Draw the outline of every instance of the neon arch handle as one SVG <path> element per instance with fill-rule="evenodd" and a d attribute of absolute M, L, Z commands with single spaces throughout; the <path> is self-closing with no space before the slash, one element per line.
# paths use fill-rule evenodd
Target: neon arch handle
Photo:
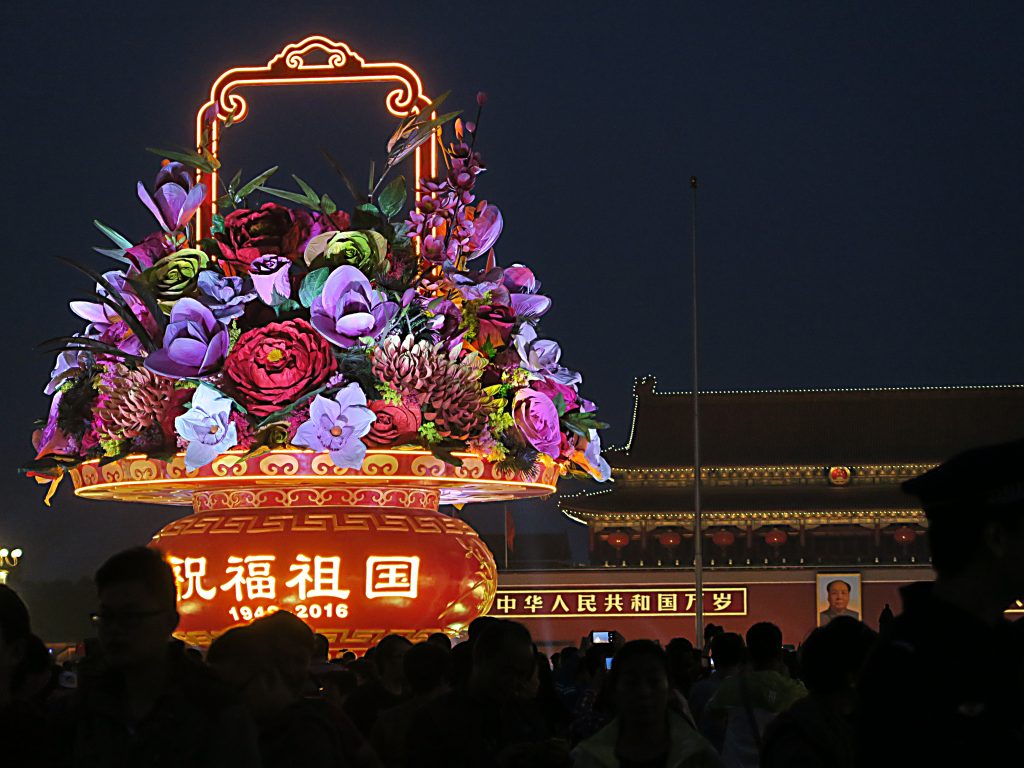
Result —
<path fill-rule="evenodd" d="M 220 149 L 221 133 L 226 122 L 239 123 L 248 116 L 248 102 L 240 90 L 253 87 L 325 84 L 385 83 L 395 85 L 385 96 L 385 107 L 391 115 L 402 119 L 431 105 L 419 75 L 408 66 L 399 62 L 368 62 L 345 43 L 315 35 L 287 45 L 264 65 L 232 68 L 220 75 L 211 87 L 209 97 L 196 113 L 196 146 L 207 150 L 216 158 Z M 197 213 L 196 228 L 198 238 L 209 237 L 218 195 L 218 170 L 209 173 L 197 172 L 197 182 L 201 180 L 209 186 L 208 196 Z M 421 178 L 432 178 L 437 172 L 437 144 L 432 141 L 416 149 L 414 156 L 417 200 Z"/>

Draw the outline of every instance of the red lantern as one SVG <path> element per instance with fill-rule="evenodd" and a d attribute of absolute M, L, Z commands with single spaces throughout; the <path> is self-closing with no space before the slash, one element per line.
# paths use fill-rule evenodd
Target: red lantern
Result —
<path fill-rule="evenodd" d="M 712 541 L 715 545 L 724 549 L 734 544 L 735 542 L 735 536 L 733 532 L 725 529 L 716 531 L 712 535 Z"/>
<path fill-rule="evenodd" d="M 623 532 L 613 532 L 607 535 L 607 542 L 618 552 L 629 544 L 630 540 L 630 536 Z"/>
<path fill-rule="evenodd" d="M 681 544 L 681 537 L 679 533 L 674 531 L 664 531 L 657 534 L 657 539 L 661 545 L 669 549 L 673 549 Z"/>
<path fill-rule="evenodd" d="M 896 541 L 900 544 L 905 546 L 914 542 L 918 534 L 910 527 L 903 526 L 895 530 L 893 534 Z"/>
<path fill-rule="evenodd" d="M 774 529 L 765 534 L 764 538 L 767 543 L 774 548 L 778 548 L 785 544 L 788 539 L 788 536 L 786 532 L 778 529 Z"/>

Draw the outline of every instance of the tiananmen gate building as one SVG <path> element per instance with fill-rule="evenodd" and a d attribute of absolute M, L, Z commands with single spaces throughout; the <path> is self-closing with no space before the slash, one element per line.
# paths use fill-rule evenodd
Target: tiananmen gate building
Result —
<path fill-rule="evenodd" d="M 759 620 L 781 625 L 786 643 L 798 644 L 828 611 L 827 586 L 840 582 L 849 588 L 849 608 L 874 627 L 886 603 L 899 612 L 898 588 L 910 582 L 931 579 L 924 517 L 914 499 L 902 493 L 899 484 L 967 448 L 1024 437 L 1024 386 L 724 392 L 700 394 L 705 621 L 740 633 Z M 523 621 L 546 650 L 577 642 L 591 630 L 615 629 L 628 638 L 694 637 L 693 415 L 691 393 L 660 393 L 651 377 L 637 380 L 630 438 L 625 446 L 605 452 L 615 481 L 610 487 L 560 498 L 560 510 L 589 529 L 589 562 L 569 567 L 549 567 L 568 549 L 549 538 L 538 547 L 522 536 L 510 569 L 502 571 L 492 615 Z M 538 559 L 549 566 L 536 570 Z"/>

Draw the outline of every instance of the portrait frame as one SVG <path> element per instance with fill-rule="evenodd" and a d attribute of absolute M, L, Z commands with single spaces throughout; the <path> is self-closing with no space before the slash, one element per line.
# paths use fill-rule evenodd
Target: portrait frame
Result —
<path fill-rule="evenodd" d="M 848 601 L 842 615 L 848 615 L 859 620 L 864 621 L 863 610 L 861 574 L 857 572 L 836 572 L 832 573 L 816 573 L 816 626 L 824 626 L 833 616 L 829 614 L 835 612 L 830 602 L 829 587 L 835 582 L 843 582 L 848 588 Z M 841 601 L 841 590 L 837 595 Z"/>

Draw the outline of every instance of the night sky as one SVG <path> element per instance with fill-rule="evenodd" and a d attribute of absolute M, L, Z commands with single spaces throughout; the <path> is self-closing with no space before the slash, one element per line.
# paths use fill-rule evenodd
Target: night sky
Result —
<path fill-rule="evenodd" d="M 499 262 L 531 264 L 555 303 L 541 329 L 563 345 L 563 363 L 584 373 L 584 391 L 612 424 L 604 441 L 618 445 L 628 435 L 633 377 L 653 372 L 665 391 L 690 388 L 689 175 L 699 176 L 702 387 L 709 389 L 818 388 L 1024 383 L 1022 257 L 1024 10 L 1015 2 L 726 3 L 480 2 L 467 4 L 311 2 L 42 3 L 8 0 L 0 17 L 3 250 L 4 437 L 0 446 L 0 546 L 21 546 L 28 552 L 17 580 L 79 578 L 119 548 L 140 542 L 183 510 L 76 501 L 64 486 L 50 509 L 42 505 L 43 489 L 15 473 L 31 456 L 32 419 L 46 415 L 45 383 L 53 360 L 34 351 L 38 341 L 81 328 L 66 303 L 90 290 L 86 280 L 52 258 L 59 255 L 106 267 L 90 246 L 104 244 L 90 222 L 97 217 L 137 241 L 155 228 L 133 191 L 138 179 L 149 185 L 160 161 L 143 148 L 189 145 L 194 113 L 217 75 L 231 66 L 263 63 L 284 45 L 314 32 L 345 41 L 369 60 L 400 59 L 419 72 L 431 94 L 451 89 L 450 104 L 469 109 L 479 88 L 490 94 L 478 143 L 489 169 L 477 189 L 504 211 L 506 229 L 496 248 Z M 318 155 L 323 145 L 362 178 L 372 151 L 379 159 L 392 126 L 378 92 L 331 87 L 250 93 L 251 117 L 225 135 L 224 166 L 254 175 L 272 164 L 283 166 L 274 185 L 292 188 L 292 171 L 341 202 L 347 197 Z M 574 528 L 549 504 L 516 512 L 519 532 Z M 466 510 L 482 531 L 501 530 L 500 510 Z"/>

